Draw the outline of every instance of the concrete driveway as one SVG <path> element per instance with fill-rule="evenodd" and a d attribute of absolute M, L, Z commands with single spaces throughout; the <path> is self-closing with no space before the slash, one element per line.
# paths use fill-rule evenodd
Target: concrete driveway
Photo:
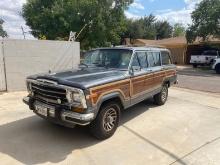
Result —
<path fill-rule="evenodd" d="M 141 103 L 124 112 L 123 111 L 121 125 L 113 137 L 105 141 L 98 141 L 89 135 L 86 128 L 77 128 L 71 129 L 51 124 L 34 115 L 21 101 L 22 97 L 27 94 L 23 92 L 8 93 L 0 95 L 0 156 L 1 164 L 67 164 L 94 165 L 98 164 L 103 165 L 110 165 L 114 164 L 127 165 L 144 165 L 142 164 L 167 165 L 171 164 L 178 165 L 186 165 L 190 164 L 197 165 L 219 165 L 220 161 L 219 157 L 220 153 L 220 95 L 174 88 L 170 89 L 170 96 L 166 105 L 159 107 L 153 105 L 150 101 Z"/>
<path fill-rule="evenodd" d="M 208 70 L 210 69 L 206 67 L 196 68 L 192 68 L 192 66 L 178 66 L 178 76 L 179 84 L 176 86 L 183 88 L 191 89 L 196 90 L 207 92 L 218 93 L 220 93 L 220 75 L 216 74 L 215 71 L 211 70 Z"/>

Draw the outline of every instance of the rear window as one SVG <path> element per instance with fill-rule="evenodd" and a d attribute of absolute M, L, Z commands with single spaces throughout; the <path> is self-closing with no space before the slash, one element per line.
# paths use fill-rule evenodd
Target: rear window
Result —
<path fill-rule="evenodd" d="M 205 51 L 201 54 L 203 55 L 212 56 L 217 56 L 217 51 L 215 50 L 211 50 L 207 51 Z"/>

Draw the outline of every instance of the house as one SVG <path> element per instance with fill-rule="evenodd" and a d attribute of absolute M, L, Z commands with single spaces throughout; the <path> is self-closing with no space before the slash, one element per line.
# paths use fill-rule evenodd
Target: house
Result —
<path fill-rule="evenodd" d="M 176 37 L 159 40 L 155 40 L 135 39 L 125 39 L 124 43 L 125 45 L 144 46 L 150 45 L 159 46 L 165 47 L 171 51 L 172 57 L 174 63 L 180 65 L 189 64 L 190 58 L 192 54 L 201 54 L 204 50 L 211 49 L 220 49 L 220 39 L 210 37 L 207 42 L 206 40 L 205 42 L 200 38 L 201 39 L 198 38 L 194 43 L 190 44 L 188 44 L 186 39 L 185 36 L 180 36 L 182 37 Z"/>

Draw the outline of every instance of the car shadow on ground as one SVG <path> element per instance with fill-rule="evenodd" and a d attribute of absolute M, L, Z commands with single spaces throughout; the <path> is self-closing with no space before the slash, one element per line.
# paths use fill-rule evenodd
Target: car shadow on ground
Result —
<path fill-rule="evenodd" d="M 16 121 L 0 126 L 0 153 L 6 154 L 20 162 L 24 164 L 29 164 L 54 163 L 58 163 L 66 159 L 67 156 L 75 150 L 77 150 L 89 147 L 95 145 L 101 141 L 97 140 L 88 133 L 88 128 L 84 127 L 77 127 L 73 129 L 55 125 L 43 120 L 36 116 L 32 116 L 21 120 Z M 151 101 L 146 101 L 148 102 L 143 102 L 127 110 L 123 111 L 121 121 L 121 126 L 141 114 L 154 107 Z M 148 140 L 145 139 L 147 142 L 176 159 L 179 159 L 174 154 L 174 156 L 170 153 Z"/>

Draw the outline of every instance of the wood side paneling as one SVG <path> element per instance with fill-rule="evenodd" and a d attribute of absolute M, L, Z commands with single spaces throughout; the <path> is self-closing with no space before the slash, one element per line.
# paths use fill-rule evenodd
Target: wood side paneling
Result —
<path fill-rule="evenodd" d="M 104 95 L 109 94 L 113 92 L 119 92 L 124 98 L 124 100 L 128 100 L 133 97 L 136 97 L 142 93 L 153 90 L 154 89 L 162 84 L 165 78 L 168 78 L 173 76 L 176 75 L 176 70 L 172 69 L 172 70 L 161 71 L 159 72 L 143 75 L 131 78 L 132 79 L 126 79 L 124 80 L 111 83 L 95 87 L 90 89 L 90 91 L 92 98 L 89 99 L 92 99 L 92 104 L 96 104 Z"/>
<path fill-rule="evenodd" d="M 152 74 L 146 74 L 148 75 L 137 76 L 139 77 L 132 78 L 131 83 L 132 81 L 133 90 L 131 96 L 133 97 L 139 94 L 140 93 L 141 93 L 148 90 L 153 87 L 154 83 L 154 77 L 153 79 L 154 75 Z"/>
<path fill-rule="evenodd" d="M 93 94 L 95 94 L 95 97 L 92 98 L 92 103 L 95 104 L 97 103 L 102 96 L 113 92 L 120 92 L 121 94 L 124 98 L 124 100 L 128 100 L 130 97 L 130 79 L 125 80 L 121 81 L 120 81 L 103 85 L 93 88 L 90 89 L 90 93 Z"/>

